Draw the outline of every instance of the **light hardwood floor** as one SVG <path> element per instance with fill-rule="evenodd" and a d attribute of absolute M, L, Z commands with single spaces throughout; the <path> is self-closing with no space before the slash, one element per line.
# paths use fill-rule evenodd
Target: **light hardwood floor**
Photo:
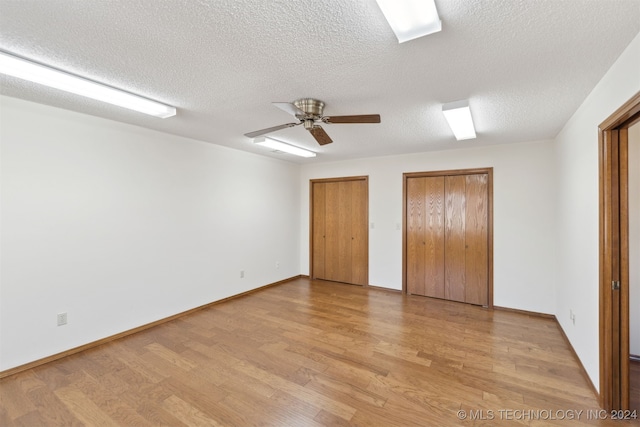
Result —
<path fill-rule="evenodd" d="M 473 306 L 357 286 L 299 279 L 235 299 L 75 355 L 0 380 L 0 425 L 5 426 L 218 426 L 346 426 L 518 426 L 639 425 L 635 422 L 616 422 L 598 419 L 598 403 L 554 320 L 505 311 L 491 311 Z M 468 419 L 460 420 L 457 412 L 464 411 Z"/>

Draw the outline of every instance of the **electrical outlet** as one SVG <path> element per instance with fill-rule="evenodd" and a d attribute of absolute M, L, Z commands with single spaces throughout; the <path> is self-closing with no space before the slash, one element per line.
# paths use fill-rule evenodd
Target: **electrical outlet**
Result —
<path fill-rule="evenodd" d="M 572 321 L 573 325 L 575 325 L 575 322 L 576 318 L 575 314 L 571 308 L 570 311 L 570 318 Z"/>
<path fill-rule="evenodd" d="M 245 272 L 246 271 L 242 270 L 240 272 L 240 278 L 244 278 L 245 276 Z"/>
<path fill-rule="evenodd" d="M 67 313 L 65 312 L 63 313 L 58 313 L 57 316 L 57 326 L 67 325 Z"/>
<path fill-rule="evenodd" d="M 276 261 L 275 265 L 276 269 L 279 269 L 280 265 L 280 262 L 278 261 Z"/>

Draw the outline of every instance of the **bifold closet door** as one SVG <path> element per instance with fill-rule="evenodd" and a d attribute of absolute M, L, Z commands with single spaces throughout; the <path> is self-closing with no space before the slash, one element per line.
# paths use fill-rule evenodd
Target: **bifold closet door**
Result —
<path fill-rule="evenodd" d="M 488 305 L 488 284 L 489 278 L 488 266 L 489 262 L 488 255 L 488 174 L 477 174 L 465 176 L 466 185 L 465 192 L 466 204 L 465 219 L 465 302 L 480 305 Z"/>
<path fill-rule="evenodd" d="M 445 234 L 445 299 L 486 306 L 488 293 L 488 176 L 484 174 L 467 175 L 447 176 L 445 180 L 446 205 L 445 214 L 446 219 Z"/>
<path fill-rule="evenodd" d="M 480 305 L 488 305 L 489 261 L 488 255 L 489 243 L 488 174 L 455 174 L 439 176 L 420 176 L 408 178 L 406 184 L 406 234 L 405 238 L 406 250 L 406 289 L 408 293 Z"/>
<path fill-rule="evenodd" d="M 326 238 L 325 236 L 326 220 L 324 212 L 326 211 L 326 185 L 312 184 L 312 233 L 312 245 L 311 249 L 312 253 L 312 260 L 313 274 L 314 278 L 321 278 L 326 277 L 326 258 L 325 254 Z"/>
<path fill-rule="evenodd" d="M 466 277 L 465 258 L 465 234 L 466 214 L 465 197 L 466 177 L 462 175 L 445 177 L 445 191 L 446 195 L 445 210 L 445 255 L 445 299 L 456 301 L 465 302 L 465 281 Z"/>
<path fill-rule="evenodd" d="M 313 202 L 312 211 L 313 229 L 312 262 L 314 278 L 361 285 L 366 285 L 368 278 L 368 216 L 367 212 L 368 200 L 367 180 L 363 179 L 356 180 L 345 180 L 312 182 Z"/>
<path fill-rule="evenodd" d="M 350 181 L 351 185 L 350 215 L 351 225 L 351 279 L 350 283 L 361 285 L 368 285 L 368 181 L 362 180 L 357 181 Z"/>
<path fill-rule="evenodd" d="M 440 298 L 445 298 L 445 246 L 444 223 L 444 177 L 420 177 L 408 180 L 407 185 L 407 251 L 408 255 L 407 281 L 409 293 Z"/>

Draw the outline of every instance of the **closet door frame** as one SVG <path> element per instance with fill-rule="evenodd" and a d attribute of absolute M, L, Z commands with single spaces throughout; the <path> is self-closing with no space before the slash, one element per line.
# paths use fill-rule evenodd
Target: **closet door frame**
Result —
<path fill-rule="evenodd" d="M 365 244 L 367 249 L 366 254 L 364 277 L 364 286 L 369 286 L 369 278 L 368 274 L 369 266 L 369 221 L 368 223 L 369 215 L 369 189 L 368 176 L 352 176 L 350 177 L 342 177 L 318 179 L 310 179 L 309 196 L 310 200 L 309 221 L 309 276 L 312 280 L 315 276 L 314 269 L 314 190 L 314 184 L 334 182 L 359 181 L 364 181 L 366 186 L 365 201 L 365 214 L 366 232 L 364 236 Z"/>
<path fill-rule="evenodd" d="M 403 173 L 403 214 L 402 236 L 403 240 L 402 245 L 402 292 L 407 295 L 407 194 L 407 190 L 408 180 L 412 178 L 465 175 L 480 174 L 486 174 L 488 178 L 487 186 L 488 198 L 488 205 L 487 209 L 488 221 L 487 231 L 488 245 L 488 287 L 487 291 L 488 299 L 488 308 L 493 309 L 493 167 L 486 168 L 460 169 L 453 170 L 433 171 Z"/>
<path fill-rule="evenodd" d="M 599 313 L 600 405 L 607 410 L 622 410 L 629 409 L 629 309 L 629 235 L 628 128 L 640 122 L 640 91 L 608 117 L 598 128 L 599 172 Z"/>

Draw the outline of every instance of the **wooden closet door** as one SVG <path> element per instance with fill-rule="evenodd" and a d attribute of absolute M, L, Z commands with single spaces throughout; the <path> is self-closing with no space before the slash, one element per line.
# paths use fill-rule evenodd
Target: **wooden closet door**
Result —
<path fill-rule="evenodd" d="M 368 189 L 367 182 L 363 180 L 351 181 L 352 185 L 352 191 L 350 204 L 351 218 L 351 279 L 348 283 L 363 285 L 367 285 L 368 279 Z"/>
<path fill-rule="evenodd" d="M 488 305 L 488 174 L 477 174 L 465 176 L 466 186 L 465 196 L 466 200 L 465 255 L 465 302 L 480 305 Z"/>
<path fill-rule="evenodd" d="M 312 269 L 314 278 L 362 285 L 368 284 L 368 181 L 365 179 L 339 180 L 320 182 L 312 182 L 312 228 Z"/>
<path fill-rule="evenodd" d="M 444 235 L 444 177 L 421 177 L 408 180 L 407 187 L 407 289 L 409 293 L 440 298 L 444 298 L 444 266 L 445 258 Z"/>
<path fill-rule="evenodd" d="M 319 278 L 326 278 L 325 267 L 325 252 L 326 238 L 325 221 L 326 217 L 325 213 L 326 209 L 326 185 L 314 185 L 313 190 L 313 208 L 312 217 L 313 237 L 312 248 L 314 271 L 314 275 Z"/>
<path fill-rule="evenodd" d="M 335 237 L 338 241 L 338 255 L 336 260 L 338 267 L 337 275 L 333 280 L 347 283 L 351 283 L 352 275 L 352 221 L 351 202 L 353 191 L 353 181 L 343 181 L 338 184 L 338 195 L 339 205 L 336 211 L 331 213 L 338 216 L 338 229 Z"/>
<path fill-rule="evenodd" d="M 424 260 L 425 268 L 425 295 L 444 299 L 445 293 L 445 182 L 444 177 L 427 177 L 425 184 L 426 195 L 425 200 L 426 215 L 425 218 L 425 256 Z"/>
<path fill-rule="evenodd" d="M 325 209 L 324 213 L 325 219 L 325 251 L 324 255 L 325 265 L 325 275 L 315 277 L 328 280 L 339 281 L 340 277 L 340 271 L 339 267 L 340 257 L 340 217 L 339 213 L 340 201 L 340 189 L 339 182 L 328 182 L 320 185 L 325 187 Z"/>
<path fill-rule="evenodd" d="M 460 171 L 405 174 L 404 200 L 405 204 L 404 265 L 404 289 L 409 293 L 486 306 L 490 305 L 490 292 L 491 282 L 490 271 L 491 233 L 490 229 L 491 205 L 491 168 L 486 171 Z"/>
<path fill-rule="evenodd" d="M 446 220 L 445 231 L 445 299 L 456 301 L 465 302 L 466 261 L 465 252 L 465 233 L 466 215 L 465 211 L 466 191 L 466 177 L 463 175 L 445 176 L 445 191 L 446 199 L 445 216 Z"/>
<path fill-rule="evenodd" d="M 407 292 L 410 294 L 425 295 L 425 271 L 426 267 L 424 262 L 426 249 L 425 241 L 426 237 L 425 228 L 425 192 L 426 178 L 412 178 L 407 181 L 406 199 L 407 209 L 406 227 L 407 239 L 406 245 L 407 251 Z"/>

